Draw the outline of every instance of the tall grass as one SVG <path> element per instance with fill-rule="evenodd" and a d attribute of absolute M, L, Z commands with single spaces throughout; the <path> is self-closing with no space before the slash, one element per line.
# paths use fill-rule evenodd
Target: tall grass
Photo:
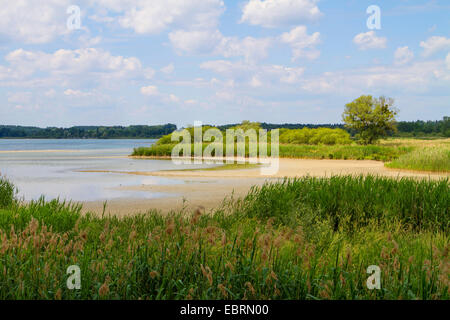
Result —
<path fill-rule="evenodd" d="M 37 201 L 0 210 L 0 299 L 449 299 L 448 221 L 443 220 L 448 213 L 448 181 L 439 182 L 404 180 L 390 182 L 372 177 L 367 179 L 346 177 L 327 179 L 306 178 L 255 188 L 243 202 L 230 200 L 211 214 L 180 212 L 163 215 L 153 212 L 123 218 L 82 215 L 78 206 L 68 203 Z M 374 263 L 382 269 L 382 290 L 369 290 L 366 286 L 366 268 Z M 74 263 L 81 267 L 81 290 L 68 290 L 66 268 Z M 335 225 L 335 216 L 340 216 L 339 225 Z M 345 199 L 332 200 L 337 196 Z M 393 216 L 404 213 L 397 219 Z"/>
<path fill-rule="evenodd" d="M 427 148 L 417 149 L 409 153 L 403 155 L 389 163 L 386 164 L 387 167 L 393 168 L 415 170 L 427 171 L 444 172 L 450 172 L 450 147 L 429 147 Z"/>
<path fill-rule="evenodd" d="M 281 183 L 267 183 L 262 186 L 254 186 L 247 196 L 241 201 L 238 210 L 242 215 L 259 218 L 274 218 L 286 224 L 291 224 L 304 215 L 313 214 L 316 221 L 330 220 L 335 231 L 344 228 L 350 231 L 367 225 L 373 222 L 386 226 L 399 222 L 405 228 L 418 231 L 425 230 L 449 232 L 450 221 L 449 217 L 450 199 L 448 178 L 436 181 L 418 180 L 404 178 L 397 180 L 385 177 L 370 176 L 335 176 L 328 178 L 307 177 L 292 179 L 286 179 Z"/>
<path fill-rule="evenodd" d="M 279 156 L 287 158 L 329 159 L 343 159 L 366 160 L 372 160 L 389 161 L 394 159 L 413 150 L 413 147 L 396 147 L 386 146 L 364 145 L 305 145 L 281 144 L 279 147 Z M 175 144 L 163 144 L 161 145 L 153 145 L 150 147 L 142 147 L 134 149 L 132 156 L 161 157 L 170 157 Z M 271 155 L 270 145 L 267 145 L 268 155 Z M 246 145 L 246 157 L 249 154 L 248 145 Z M 224 144 L 224 154 L 227 152 Z M 193 145 L 191 145 L 192 150 L 191 154 L 193 154 Z M 204 144 L 203 149 L 208 145 Z M 235 154 L 237 154 L 235 146 Z"/>
<path fill-rule="evenodd" d="M 1 176 L 0 177 L 0 209 L 8 208 L 12 205 L 17 201 L 16 196 L 17 191 L 13 184 L 11 183 L 6 179 Z"/>

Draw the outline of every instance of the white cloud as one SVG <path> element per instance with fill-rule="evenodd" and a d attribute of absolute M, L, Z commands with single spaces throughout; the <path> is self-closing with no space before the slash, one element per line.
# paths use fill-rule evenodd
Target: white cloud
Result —
<path fill-rule="evenodd" d="M 214 53 L 222 55 L 226 57 L 244 56 L 247 61 L 252 60 L 257 60 L 261 59 L 266 58 L 268 54 L 268 50 L 272 44 L 272 38 L 260 38 L 246 37 L 243 39 L 239 39 L 235 37 L 224 37 L 216 49 L 215 49 Z"/>
<path fill-rule="evenodd" d="M 356 95 L 362 92 L 378 92 L 383 95 L 386 92 L 426 92 L 435 88 L 440 87 L 444 88 L 450 84 L 450 72 L 445 69 L 443 60 L 437 60 L 435 61 L 417 62 L 412 64 L 392 66 L 377 66 L 377 67 L 348 70 L 337 72 L 327 72 L 319 76 L 306 79 L 305 78 L 301 88 L 312 93 L 318 94 L 323 93 L 336 93 L 341 94 Z"/>
<path fill-rule="evenodd" d="M 149 86 L 141 87 L 141 89 L 140 90 L 143 95 L 150 96 L 154 96 L 159 94 L 158 88 L 155 86 L 151 86 L 151 85 Z"/>
<path fill-rule="evenodd" d="M 241 62 L 233 62 L 225 60 L 217 60 L 213 61 L 209 61 L 202 63 L 200 67 L 203 69 L 211 71 L 229 78 L 233 84 L 238 81 L 244 84 L 248 84 L 252 87 L 260 87 L 276 83 L 294 84 L 299 82 L 304 72 L 304 68 L 298 67 L 294 68 L 277 65 L 258 65 L 251 63 Z M 221 83 L 217 80 L 214 80 L 215 83 Z"/>
<path fill-rule="evenodd" d="M 243 56 L 247 60 L 256 60 L 264 58 L 267 56 L 267 52 L 272 44 L 272 38 L 258 38 L 248 37 L 241 39 L 234 37 L 224 37 L 219 30 L 212 31 L 208 30 L 198 31 L 192 31 L 178 30 L 169 34 L 169 38 L 172 44 L 172 45 L 179 54 L 185 53 L 190 54 L 206 54 L 219 55 L 229 58 L 227 57 Z"/>
<path fill-rule="evenodd" d="M 159 91 L 158 87 L 157 87 L 153 85 L 148 85 L 150 86 L 145 86 L 140 89 L 141 94 L 146 96 L 151 97 L 152 101 L 155 102 L 162 104 L 170 104 L 177 103 L 181 102 L 181 99 L 174 94 L 169 94 L 162 92 Z"/>
<path fill-rule="evenodd" d="M 78 90 L 71 89 L 67 89 L 64 91 L 64 95 L 68 96 L 77 97 L 88 97 L 94 95 L 90 92 L 85 92 Z"/>
<path fill-rule="evenodd" d="M 223 37 L 221 33 L 217 30 L 212 31 L 208 30 L 198 30 L 192 31 L 179 30 L 169 33 L 169 38 L 173 47 L 180 53 L 195 54 L 204 54 L 211 53 L 221 41 Z"/>
<path fill-rule="evenodd" d="M 321 13 L 317 5 L 318 0 L 249 0 L 243 8 L 243 13 L 241 18 L 241 22 L 246 22 L 252 25 L 259 25 L 265 27 L 277 27 L 297 24 L 306 21 L 314 20 L 321 16 Z"/>
<path fill-rule="evenodd" d="M 450 71 L 450 52 L 446 57 L 446 61 L 447 69 L 449 69 Z"/>
<path fill-rule="evenodd" d="M 48 90 L 43 94 L 47 97 L 51 98 L 57 95 L 55 94 L 57 93 L 55 89 L 52 88 Z"/>
<path fill-rule="evenodd" d="M 130 28 L 139 34 L 157 34 L 172 26 L 194 29 L 201 29 L 214 28 L 218 25 L 218 20 L 225 8 L 224 4 L 222 0 L 170 0 L 166 1 L 156 0 L 100 0 L 95 4 L 101 8 L 106 8 L 119 14 L 118 23 L 125 28 Z M 97 21 L 100 17 L 95 16 Z"/>
<path fill-rule="evenodd" d="M 358 47 L 361 50 L 386 48 L 387 39 L 384 37 L 377 37 L 374 31 L 370 31 L 368 32 L 359 34 L 354 37 L 353 41 Z"/>
<path fill-rule="evenodd" d="M 450 38 L 448 38 L 441 36 L 433 36 L 424 41 L 420 42 L 420 46 L 424 49 L 423 54 L 426 57 L 431 55 L 437 52 L 442 50 L 449 49 L 450 47 Z"/>
<path fill-rule="evenodd" d="M 290 31 L 282 34 L 281 37 L 281 41 L 290 45 L 292 48 L 293 61 L 299 58 L 317 59 L 321 52 L 314 47 L 320 43 L 320 32 L 315 32 L 314 34 L 310 35 L 307 34 L 307 28 L 304 26 L 297 26 Z"/>
<path fill-rule="evenodd" d="M 24 0 L 18 1 L 2 1 L 0 13 L 0 33 L 16 40 L 33 44 L 46 43 L 54 39 L 55 37 L 69 33 L 66 24 L 67 15 L 66 10 L 70 4 L 70 0 L 50 0 L 44 1 Z"/>
<path fill-rule="evenodd" d="M 52 53 L 47 53 L 40 51 L 29 51 L 22 49 L 18 49 L 7 54 L 5 59 L 9 66 L 5 67 L 0 66 L 0 79 L 14 81 L 18 84 L 25 84 L 21 81 L 27 80 L 32 81 L 34 85 L 39 82 L 46 82 L 46 85 L 68 85 L 69 82 L 98 82 L 102 81 L 109 82 L 115 79 L 119 79 L 139 77 L 143 77 L 145 73 L 138 58 L 132 57 L 113 56 L 108 52 L 100 49 L 90 48 L 71 50 L 60 49 Z M 2 73 L 2 69 L 8 70 L 6 77 Z"/>
<path fill-rule="evenodd" d="M 165 74 L 169 74 L 173 73 L 173 72 L 175 68 L 174 69 L 174 65 L 175 64 L 171 63 L 170 64 L 160 69 L 161 72 Z"/>
<path fill-rule="evenodd" d="M 407 47 L 409 46 L 403 46 L 405 47 L 400 47 L 395 51 L 394 56 L 395 60 L 395 64 L 400 65 L 409 63 L 413 58 L 414 56 L 413 52 Z"/>
<path fill-rule="evenodd" d="M 172 102 L 178 103 L 180 100 L 176 95 L 172 94 L 170 94 L 169 97 L 169 101 Z"/>
<path fill-rule="evenodd" d="M 250 86 L 257 88 L 255 87 L 261 87 L 263 84 L 259 79 L 257 76 L 253 76 L 250 82 Z"/>

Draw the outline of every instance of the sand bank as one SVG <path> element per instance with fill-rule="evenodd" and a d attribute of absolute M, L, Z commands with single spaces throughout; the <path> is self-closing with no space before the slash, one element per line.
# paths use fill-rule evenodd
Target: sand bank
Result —
<path fill-rule="evenodd" d="M 189 212 L 200 206 L 204 207 L 207 211 L 216 208 L 221 205 L 225 197 L 232 195 L 236 198 L 245 196 L 252 185 L 261 185 L 267 181 L 276 181 L 286 177 L 316 176 L 321 177 L 335 175 L 351 175 L 368 174 L 387 176 L 395 178 L 405 177 L 438 179 L 442 177 L 449 177 L 450 174 L 427 173 L 385 168 L 383 163 L 378 161 L 358 160 L 320 160 L 298 159 L 280 159 L 280 165 L 278 173 L 272 176 L 261 176 L 260 168 L 223 170 L 193 170 L 143 172 L 139 171 L 131 172 L 111 171 L 105 170 L 101 171 L 127 174 L 165 177 L 183 181 L 185 184 L 163 185 L 148 185 L 123 187 L 119 189 L 154 192 L 162 192 L 170 195 L 163 198 L 145 200 L 141 199 L 134 200 L 128 199 L 109 201 L 107 212 L 119 215 L 131 214 L 155 209 L 167 212 L 184 208 Z M 102 212 L 103 202 L 88 202 L 84 204 L 84 211 Z"/>

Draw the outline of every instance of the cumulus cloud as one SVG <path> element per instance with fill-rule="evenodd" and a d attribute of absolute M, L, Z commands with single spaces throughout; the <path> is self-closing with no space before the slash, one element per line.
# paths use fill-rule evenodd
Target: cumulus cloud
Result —
<path fill-rule="evenodd" d="M 180 54 L 184 53 L 191 54 L 204 54 L 211 53 L 216 47 L 220 42 L 223 37 L 223 35 L 217 30 L 212 31 L 208 30 L 198 30 L 192 31 L 182 30 L 178 30 L 173 32 L 169 33 L 169 38 L 172 45 Z"/>
<path fill-rule="evenodd" d="M 249 84 L 252 87 L 260 87 L 274 83 L 294 84 L 299 82 L 304 72 L 304 68 L 298 67 L 287 67 L 279 65 L 258 65 L 241 61 L 234 62 L 225 60 L 216 60 L 212 61 L 206 61 L 199 66 L 203 69 L 208 70 L 226 77 L 230 79 L 234 85 L 235 82 L 241 82 L 245 84 Z M 215 79 L 214 79 L 215 84 L 221 82 Z"/>
<path fill-rule="evenodd" d="M 408 63 L 413 59 L 414 55 L 412 51 L 407 47 L 409 46 L 406 46 L 397 48 L 394 54 L 395 64 L 400 65 Z"/>
<path fill-rule="evenodd" d="M 29 51 L 22 49 L 15 50 L 6 55 L 5 59 L 9 66 L 0 66 L 0 80 L 4 80 L 17 81 L 30 79 L 33 77 L 34 81 L 41 80 L 55 84 L 62 85 L 67 85 L 68 82 L 79 80 L 84 82 L 120 79 L 138 77 L 145 77 L 145 71 L 142 67 L 140 60 L 134 57 L 113 56 L 111 53 L 100 49 L 90 48 L 70 50 L 61 49 L 51 53 L 47 53 L 40 51 Z M 6 76 L 2 74 L 2 69 L 8 71 Z"/>
<path fill-rule="evenodd" d="M 377 37 L 375 32 L 374 31 L 370 31 L 368 32 L 359 34 L 354 37 L 353 41 L 358 47 L 361 50 L 386 48 L 387 39 L 384 37 Z"/>
<path fill-rule="evenodd" d="M 306 21 L 314 20 L 321 16 L 321 13 L 317 5 L 318 0 L 250 0 L 245 5 L 242 13 L 241 22 L 245 22 L 254 25 L 259 25 L 265 27 L 277 27 L 296 24 Z"/>
<path fill-rule="evenodd" d="M 172 26 L 194 29 L 205 29 L 217 27 L 219 17 L 223 12 L 225 8 L 224 4 L 222 0 L 172 0 L 168 1 L 154 0 L 101 0 L 96 2 L 97 7 L 108 9 L 115 12 L 118 16 L 117 21 L 122 27 L 132 29 L 139 34 L 157 34 Z M 102 17 L 95 16 L 96 20 L 102 20 Z"/>
<path fill-rule="evenodd" d="M 424 41 L 420 42 L 420 46 L 425 50 L 423 50 L 423 54 L 426 58 L 427 57 L 433 54 L 442 50 L 449 49 L 450 49 L 450 38 L 448 38 L 441 36 L 433 36 Z"/>
<path fill-rule="evenodd" d="M 70 33 L 66 26 L 66 18 L 67 20 L 66 10 L 70 3 L 70 0 L 52 0 L 46 1 L 22 0 L 20 1 L 2 1 L 0 13 L 0 33 L 16 40 L 32 44 L 46 43 L 52 40 L 57 36 Z"/>
<path fill-rule="evenodd" d="M 180 54 L 184 53 L 191 54 L 209 54 L 220 55 L 228 58 L 229 57 L 243 56 L 247 60 L 258 60 L 266 57 L 268 53 L 267 52 L 273 41 L 271 38 L 260 38 L 246 37 L 242 39 L 235 37 L 225 37 L 219 30 L 209 31 L 211 30 L 193 31 L 178 30 L 170 33 L 169 38 L 174 49 Z"/>
<path fill-rule="evenodd" d="M 173 63 L 170 63 L 170 64 L 160 69 L 161 72 L 165 74 L 169 74 L 173 73 L 173 72 L 175 68 Z"/>
<path fill-rule="evenodd" d="M 159 91 L 157 87 L 155 86 L 150 85 L 150 86 L 141 87 L 141 89 L 140 90 L 143 95 L 150 96 L 155 96 L 159 94 Z"/>
<path fill-rule="evenodd" d="M 426 92 L 435 87 L 444 87 L 450 85 L 450 72 L 444 68 L 444 60 L 437 60 L 435 61 L 418 62 L 406 65 L 388 66 L 381 66 L 341 71 L 342 72 L 327 72 L 319 76 L 305 79 L 300 88 L 315 94 L 324 93 L 330 94 L 333 93 L 355 95 L 368 90 L 381 93 L 387 90 L 391 91 L 394 90 L 404 92 Z"/>
<path fill-rule="evenodd" d="M 281 37 L 281 41 L 290 45 L 292 49 L 293 60 L 297 60 L 299 58 L 317 59 L 321 52 L 314 47 L 320 43 L 320 33 L 316 32 L 311 35 L 307 35 L 307 28 L 304 26 L 297 26 L 290 31 L 282 34 Z"/>
<path fill-rule="evenodd" d="M 67 88 L 64 92 L 65 97 L 66 96 L 79 97 L 88 97 L 94 95 L 90 92 L 84 92 L 80 90 L 68 89 Z"/>

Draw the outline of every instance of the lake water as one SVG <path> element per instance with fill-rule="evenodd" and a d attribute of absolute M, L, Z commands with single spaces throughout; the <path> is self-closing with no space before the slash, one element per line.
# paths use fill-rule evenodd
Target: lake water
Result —
<path fill-rule="evenodd" d="M 118 190 L 120 186 L 167 184 L 185 183 L 183 180 L 171 179 L 160 177 L 142 176 L 119 173 L 85 172 L 79 171 L 100 171 L 104 170 L 125 172 L 136 171 L 154 171 L 193 168 L 194 165 L 176 165 L 167 160 L 141 160 L 128 158 L 135 147 L 148 146 L 152 145 L 157 140 L 140 140 L 124 139 L 112 140 L 70 139 L 66 140 L 50 139 L 0 139 L 0 174 L 6 177 L 18 187 L 20 196 L 26 200 L 37 199 L 42 195 L 49 199 L 57 198 L 78 201 L 89 201 L 106 200 L 122 198 L 152 198 L 166 196 L 160 193 Z M 199 164 L 194 167 L 199 169 Z"/>

